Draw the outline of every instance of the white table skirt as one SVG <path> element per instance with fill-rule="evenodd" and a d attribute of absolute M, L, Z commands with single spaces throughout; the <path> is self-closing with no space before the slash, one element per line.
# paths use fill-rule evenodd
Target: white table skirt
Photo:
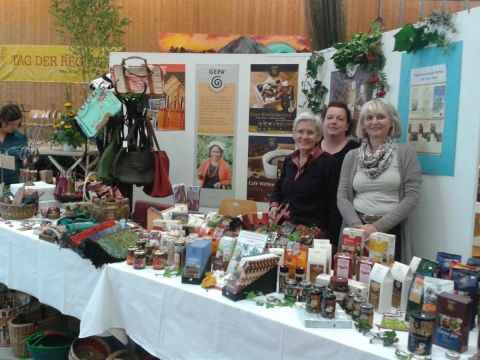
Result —
<path fill-rule="evenodd" d="M 59 245 L 40 240 L 31 230 L 22 232 L 15 230 L 21 224 L 17 221 L 10 221 L 15 226 L 11 228 L 0 220 L 0 269 L 0 282 L 4 283 L 10 288 L 25 292 L 38 298 L 40 302 L 54 307 L 64 314 L 81 318 L 93 291 L 97 284 L 103 269 L 96 269 L 89 260 L 84 259 L 69 249 L 60 249 Z"/>
<path fill-rule="evenodd" d="M 294 309 L 288 307 L 268 309 L 256 305 L 251 301 L 234 302 L 222 296 L 221 292 L 214 289 L 207 291 L 196 285 L 181 284 L 181 278 L 166 278 L 156 275 L 154 269 L 136 270 L 125 263 L 109 264 L 102 275 L 81 321 L 81 337 L 102 333 L 112 328 L 125 329 L 128 335 L 152 354 L 164 360 L 192 359 L 316 359 L 320 358 L 329 359 L 395 359 L 394 348 L 384 347 L 379 341 L 369 345 L 369 337 L 361 335 L 354 329 L 320 329 L 304 328 Z M 407 351 L 408 333 L 397 332 L 400 339 L 399 349 Z M 433 359 L 444 359 L 445 349 L 434 346 Z M 474 353 L 477 334 L 476 330 L 470 334 L 470 355 Z M 376 315 L 379 323 L 381 315 Z"/>

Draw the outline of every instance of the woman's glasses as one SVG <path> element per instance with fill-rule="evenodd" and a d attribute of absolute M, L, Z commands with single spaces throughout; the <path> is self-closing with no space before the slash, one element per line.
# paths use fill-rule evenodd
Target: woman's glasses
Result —
<path fill-rule="evenodd" d="M 295 133 L 300 136 L 305 136 L 310 138 L 315 136 L 320 133 L 316 132 L 300 130 L 298 132 L 298 129 Z"/>

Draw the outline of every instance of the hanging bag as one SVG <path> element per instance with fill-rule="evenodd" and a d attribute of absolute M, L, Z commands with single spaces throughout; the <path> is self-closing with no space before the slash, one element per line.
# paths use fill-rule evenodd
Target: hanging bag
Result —
<path fill-rule="evenodd" d="M 110 173 L 116 156 L 120 148 L 120 130 L 124 123 L 118 125 L 114 132 L 110 142 L 107 146 L 102 154 L 95 170 L 95 171 L 101 179 L 110 181 L 112 178 Z"/>
<path fill-rule="evenodd" d="M 168 156 L 166 152 L 161 150 L 155 135 L 152 124 L 148 121 L 146 121 L 147 131 L 151 143 L 155 144 L 154 163 L 154 180 L 152 184 L 148 185 L 143 188 L 144 193 L 152 197 L 158 197 L 160 198 L 169 196 L 173 194 L 172 187 L 169 178 L 169 168 L 170 162 Z"/>
<path fill-rule="evenodd" d="M 127 144 L 120 149 L 115 158 L 112 167 L 111 175 L 114 181 L 129 185 L 137 185 L 139 186 L 153 184 L 155 174 L 154 163 L 154 151 L 153 144 L 150 143 L 148 136 L 145 132 L 145 119 L 136 119 L 123 143 Z"/>
<path fill-rule="evenodd" d="M 118 94 L 123 94 L 144 93 L 148 95 L 164 95 L 164 72 L 158 65 L 148 65 L 145 58 L 134 56 L 123 59 L 121 64 L 112 66 L 111 70 L 112 80 Z M 127 65 L 126 60 L 137 59 L 144 61 L 145 66 L 135 66 Z"/>

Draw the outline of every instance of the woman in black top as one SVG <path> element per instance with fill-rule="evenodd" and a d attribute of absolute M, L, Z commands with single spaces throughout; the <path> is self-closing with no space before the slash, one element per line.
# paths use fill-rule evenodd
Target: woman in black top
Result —
<path fill-rule="evenodd" d="M 318 144 L 322 137 L 321 116 L 308 112 L 300 115 L 295 119 L 293 126 L 293 136 L 297 150 L 285 158 L 280 177 L 277 182 L 272 193 L 269 214 L 271 219 L 278 224 L 284 221 L 291 221 L 296 224 L 301 224 L 309 226 L 316 226 L 322 230 L 325 237 L 335 246 L 338 241 L 342 219 L 337 207 L 336 195 L 341 167 L 341 163 L 331 155 L 323 151 Z"/>
<path fill-rule="evenodd" d="M 346 104 L 341 102 L 330 102 L 325 111 L 322 125 L 323 127 L 323 138 L 320 144 L 321 148 L 334 156 L 342 163 L 345 156 L 349 151 L 359 147 L 360 143 L 348 138 L 349 135 L 355 133 L 355 129 L 352 120 L 351 114 Z"/>

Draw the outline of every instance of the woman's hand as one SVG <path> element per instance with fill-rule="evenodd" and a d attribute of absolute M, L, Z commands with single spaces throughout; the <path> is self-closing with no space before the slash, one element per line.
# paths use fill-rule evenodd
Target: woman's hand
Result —
<path fill-rule="evenodd" d="M 269 213 L 269 218 L 272 220 L 274 220 L 276 217 L 278 213 L 278 207 L 274 206 L 270 208 Z"/>
<path fill-rule="evenodd" d="M 203 179 L 204 177 L 204 173 L 201 171 L 197 171 L 197 174 L 198 178 Z"/>
<path fill-rule="evenodd" d="M 372 224 L 367 224 L 363 225 L 354 225 L 359 229 L 363 229 L 365 232 L 365 239 L 368 240 L 369 240 L 370 234 L 372 234 L 374 232 L 378 232 L 377 228 Z"/>

